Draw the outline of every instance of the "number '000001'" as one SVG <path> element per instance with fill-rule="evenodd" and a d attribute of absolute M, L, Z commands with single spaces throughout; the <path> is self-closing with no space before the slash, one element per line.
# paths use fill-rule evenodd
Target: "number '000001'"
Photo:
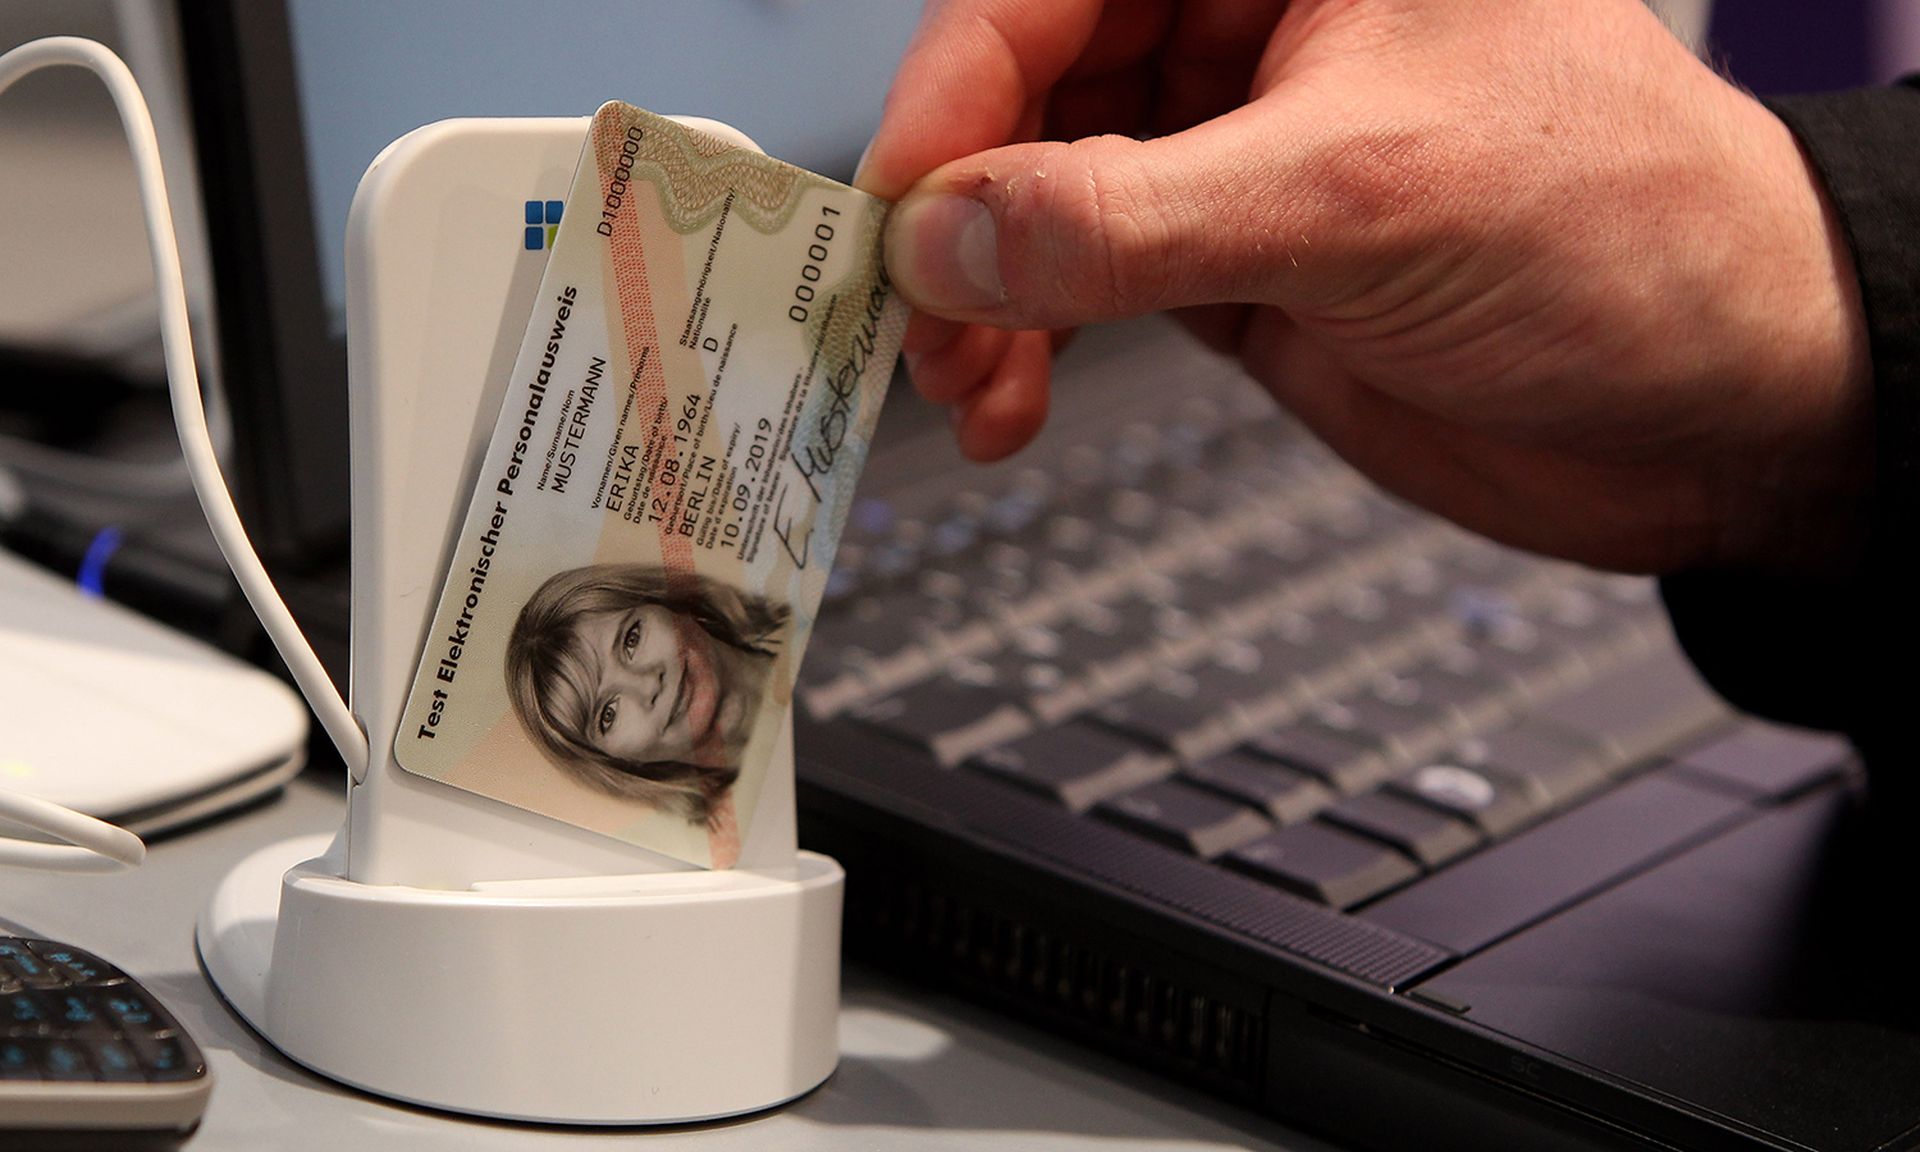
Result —
<path fill-rule="evenodd" d="M 796 322 L 805 323 L 809 317 L 809 305 L 816 299 L 816 291 L 813 285 L 821 280 L 823 274 L 822 267 L 829 257 L 829 245 L 834 239 L 836 228 L 824 218 L 841 216 L 840 209 L 822 205 L 821 212 L 823 219 L 814 226 L 812 240 L 806 249 L 806 261 L 800 266 L 799 281 L 795 285 L 793 294 L 796 302 L 789 307 L 789 318 Z"/>

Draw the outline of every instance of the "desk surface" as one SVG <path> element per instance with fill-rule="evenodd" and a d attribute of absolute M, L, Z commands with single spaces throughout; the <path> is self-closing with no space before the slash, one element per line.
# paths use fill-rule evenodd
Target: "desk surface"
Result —
<path fill-rule="evenodd" d="M 662 1149 L 980 1150 L 1018 1148 L 1023 1152 L 1193 1152 L 1233 1149 L 1323 1152 L 1328 1146 L 972 1006 L 854 967 L 844 975 L 840 1068 L 819 1090 L 790 1105 L 747 1119 L 661 1130 L 582 1131 L 467 1120 L 384 1102 L 318 1078 L 281 1057 L 221 1004 L 197 967 L 190 928 L 204 898 L 227 868 L 258 845 L 337 827 L 345 805 L 331 786 L 302 777 L 277 801 L 156 844 L 140 871 L 104 876 L 65 876 L 0 868 L 0 915 L 39 933 L 87 948 L 130 971 L 160 995 L 205 1049 L 217 1081 L 204 1122 L 186 1152 L 324 1149 L 489 1150 L 587 1147 L 640 1139 Z"/>

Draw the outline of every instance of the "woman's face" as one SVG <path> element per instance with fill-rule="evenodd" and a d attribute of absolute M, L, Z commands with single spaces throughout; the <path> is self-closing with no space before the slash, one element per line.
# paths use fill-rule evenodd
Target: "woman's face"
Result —
<path fill-rule="evenodd" d="M 658 605 L 649 604 L 625 610 L 594 613 L 581 617 L 574 628 L 593 685 L 584 730 L 587 741 L 609 755 L 633 761 L 716 762 L 724 756 L 731 738 L 730 724 L 715 721 L 735 718 L 741 709 L 730 704 L 720 647 L 695 620 Z"/>

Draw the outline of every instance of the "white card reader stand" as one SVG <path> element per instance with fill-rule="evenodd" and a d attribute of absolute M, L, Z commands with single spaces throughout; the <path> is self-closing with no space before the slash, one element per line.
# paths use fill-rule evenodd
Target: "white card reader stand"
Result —
<path fill-rule="evenodd" d="M 790 726 L 735 869 L 710 872 L 402 771 L 391 757 L 396 727 L 544 267 L 546 244 L 534 246 L 528 205 L 564 198 L 588 128 L 581 119 L 458 119 L 423 127 L 388 146 L 363 177 L 350 217 L 347 255 L 353 481 L 352 708 L 373 749 L 365 774 L 350 783 L 347 823 L 338 835 L 273 844 L 241 862 L 218 887 L 197 926 L 197 944 L 209 977 L 232 1007 L 285 1056 L 323 1075 L 381 1096 L 453 1111 L 515 1120 L 601 1125 L 685 1122 L 755 1112 L 818 1086 L 836 1066 L 842 869 L 831 859 L 796 849 Z M 698 126 L 753 147 L 727 126 L 697 120 Z"/>

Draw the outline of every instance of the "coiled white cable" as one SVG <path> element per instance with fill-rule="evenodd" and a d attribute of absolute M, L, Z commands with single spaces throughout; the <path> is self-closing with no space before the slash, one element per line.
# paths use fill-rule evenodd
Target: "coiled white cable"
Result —
<path fill-rule="evenodd" d="M 28 73 L 59 65 L 82 67 L 98 75 L 110 93 L 132 151 L 159 302 L 162 341 L 172 409 L 188 472 L 215 539 L 249 602 L 319 720 L 355 778 L 363 777 L 368 758 L 368 740 L 277 592 L 253 548 L 232 501 L 211 440 L 191 340 L 188 305 L 157 139 L 148 107 L 128 66 L 103 45 L 83 38 L 60 36 L 32 41 L 0 55 L 0 94 Z M 0 862 L 42 867 L 95 868 L 139 863 L 145 849 L 132 833 L 41 800 L 0 792 L 0 817 L 68 842 L 59 845 L 0 839 Z"/>

